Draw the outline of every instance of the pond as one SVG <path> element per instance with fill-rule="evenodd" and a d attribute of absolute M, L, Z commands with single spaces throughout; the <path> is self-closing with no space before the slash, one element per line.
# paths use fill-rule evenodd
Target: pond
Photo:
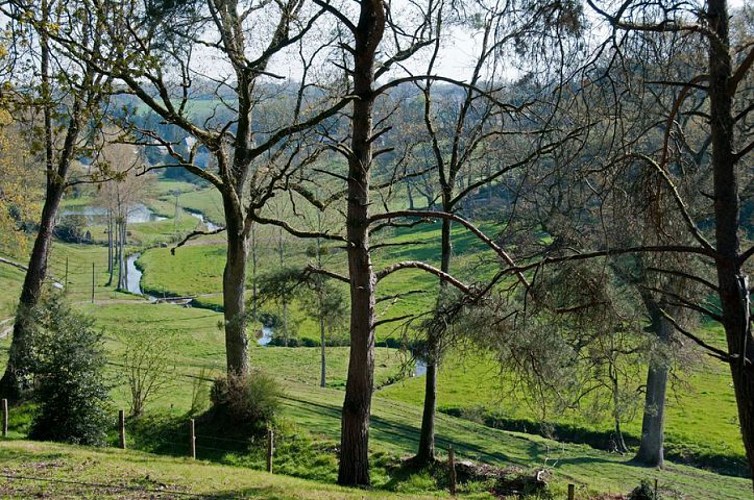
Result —
<path fill-rule="evenodd" d="M 95 224 L 99 223 L 104 224 L 107 213 L 106 209 L 102 207 L 84 206 L 74 206 L 65 208 L 60 211 L 60 217 L 64 217 L 72 215 L 81 215 L 86 217 L 89 224 Z M 129 224 L 136 223 L 154 222 L 166 220 L 166 217 L 155 215 L 150 208 L 143 204 L 139 203 L 133 205 L 131 209 L 128 210 L 127 221 Z"/>

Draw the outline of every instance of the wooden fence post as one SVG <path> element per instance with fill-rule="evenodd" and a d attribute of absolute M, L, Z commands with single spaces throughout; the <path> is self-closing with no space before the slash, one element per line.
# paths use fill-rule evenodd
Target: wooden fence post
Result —
<path fill-rule="evenodd" d="M 659 498 L 658 495 L 658 480 L 656 477 L 654 480 L 654 499 L 656 500 Z"/>
<path fill-rule="evenodd" d="M 450 486 L 450 494 L 455 496 L 457 491 L 457 481 L 455 465 L 455 454 L 452 446 L 448 448 L 448 454 L 449 456 L 448 460 L 449 464 Z"/>
<path fill-rule="evenodd" d="M 190 421 L 190 454 L 192 459 L 196 459 L 196 444 L 195 423 L 195 419 L 191 418 Z"/>
<path fill-rule="evenodd" d="M 8 409 L 8 400 L 4 398 L 2 401 L 2 436 L 3 438 L 7 437 L 8 431 L 9 410 Z"/>
<path fill-rule="evenodd" d="M 273 471 L 273 465 L 274 443 L 274 432 L 273 428 L 269 428 L 267 435 L 267 459 L 266 464 L 267 468 L 267 472 L 272 473 Z"/>
<path fill-rule="evenodd" d="M 125 414 L 124 410 L 119 410 L 118 418 L 119 420 L 119 444 L 121 449 L 126 449 L 126 443 L 125 420 Z"/>
<path fill-rule="evenodd" d="M 575 485 L 573 484 L 568 484 L 568 500 L 575 500 Z"/>

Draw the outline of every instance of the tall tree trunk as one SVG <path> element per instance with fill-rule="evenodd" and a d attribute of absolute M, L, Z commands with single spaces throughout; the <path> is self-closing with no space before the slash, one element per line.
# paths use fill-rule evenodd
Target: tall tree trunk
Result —
<path fill-rule="evenodd" d="M 437 391 L 437 380 L 440 357 L 440 341 L 438 327 L 430 327 L 427 333 L 427 344 L 426 361 L 427 365 L 425 385 L 425 394 L 418 450 L 414 460 L 421 465 L 429 464 L 435 460 L 435 426 Z M 441 234 L 441 270 L 446 273 L 450 273 L 450 264 L 452 256 L 452 241 L 451 237 L 452 221 L 443 218 Z M 437 308 L 441 307 L 441 303 L 447 288 L 447 283 L 441 280 Z M 449 209 L 450 191 L 443 197 L 445 210 Z"/>
<path fill-rule="evenodd" d="M 355 30 L 353 81 L 353 94 L 358 97 L 353 101 L 352 120 L 352 141 L 349 162 L 347 220 L 348 258 L 351 302 L 350 335 L 351 340 L 347 383 L 341 423 L 341 453 L 339 467 L 338 484 L 367 486 L 370 482 L 368 455 L 368 444 L 374 365 L 374 314 L 375 298 L 374 293 L 376 281 L 371 262 L 369 243 L 369 190 L 372 155 L 371 139 L 374 97 L 373 92 L 375 53 L 384 33 L 385 19 L 384 5 L 381 0 L 363 0 L 360 5 L 360 18 Z"/>
<path fill-rule="evenodd" d="M 317 291 L 318 296 L 319 314 L 320 339 L 321 343 L 321 350 L 320 355 L 321 359 L 320 370 L 320 387 L 326 387 L 326 331 L 325 327 L 323 287 L 321 283 Z M 318 236 L 316 240 L 317 263 L 318 267 L 322 270 L 321 244 L 321 240 Z M 322 231 L 321 222 L 321 214 L 318 210 L 318 231 Z"/>
<path fill-rule="evenodd" d="M 669 368 L 664 355 L 653 354 L 650 359 L 648 368 L 640 445 L 634 461 L 647 466 L 664 467 L 664 414 L 666 399 L 666 392 Z M 670 336 L 672 325 L 662 315 L 660 311 L 660 305 L 649 298 L 645 298 L 645 303 L 650 314 L 651 322 L 651 327 L 661 346 L 665 348 Z"/>
<path fill-rule="evenodd" d="M 118 222 L 118 232 L 119 236 L 118 253 L 118 269 L 119 273 L 117 290 L 126 290 L 126 277 L 125 254 L 125 242 L 126 238 L 125 221 L 125 217 L 119 217 Z"/>
<path fill-rule="evenodd" d="M 282 300 L 282 320 L 283 338 L 284 346 L 288 348 L 288 341 L 289 337 L 288 330 L 288 300 L 286 295 L 283 295 Z M 279 258 L 281 269 L 284 265 L 285 256 L 284 247 L 283 229 L 280 227 L 279 232 L 278 246 Z"/>
<path fill-rule="evenodd" d="M 732 66 L 730 50 L 728 9 L 726 0 L 708 0 L 707 19 L 710 29 L 714 32 L 709 41 L 709 74 L 710 118 L 712 141 L 712 162 L 714 182 L 714 195 L 715 231 L 717 251 L 715 259 L 723 321 L 729 352 L 732 358 L 729 362 L 737 405 L 742 438 L 752 476 L 754 475 L 754 340 L 751 333 L 749 310 L 750 304 L 748 279 L 741 266 L 739 236 L 740 214 L 739 186 L 734 151 L 732 101 Z"/>
<path fill-rule="evenodd" d="M 107 213 L 107 223 L 108 245 L 108 265 L 107 272 L 109 273 L 109 277 L 106 286 L 111 286 L 113 281 L 114 275 L 114 237 L 113 230 L 114 232 L 113 215 L 112 210 L 108 208 Z"/>
<path fill-rule="evenodd" d="M 80 110 L 80 102 L 75 102 L 59 161 L 56 165 L 54 153 L 53 106 L 49 101 L 51 93 L 50 76 L 50 49 L 47 34 L 43 29 L 40 33 L 40 62 L 41 96 L 43 103 L 44 143 L 46 179 L 46 195 L 39 228 L 32 251 L 18 304 L 7 365 L 0 382 L 0 395 L 12 401 L 16 401 L 25 396 L 29 376 L 28 356 L 30 327 L 28 311 L 38 304 L 44 281 L 47 275 L 47 261 L 52 242 L 54 226 L 58 208 L 64 192 L 70 161 L 79 130 L 78 114 Z M 42 19 L 47 20 L 50 16 L 48 0 L 42 0 L 40 8 Z"/>
<path fill-rule="evenodd" d="M 650 363 L 647 376 L 645 402 L 642 424 L 642 432 L 639 450 L 634 460 L 644 465 L 655 467 L 664 467 L 664 415 L 668 370 L 667 364 L 659 360 L 653 359 Z"/>
<path fill-rule="evenodd" d="M 242 221 L 232 221 L 232 217 L 226 216 L 227 230 L 227 242 L 226 263 L 223 275 L 223 295 L 227 374 L 247 374 L 249 369 L 248 358 L 248 339 L 246 333 L 246 314 L 244 296 L 247 260 L 248 256 L 248 242 L 242 228 Z"/>
<path fill-rule="evenodd" d="M 30 325 L 28 311 L 38 304 L 47 272 L 47 262 L 53 239 L 53 233 L 56 215 L 64 189 L 62 179 L 48 183 L 47 195 L 44 204 L 39 228 L 30 257 L 17 309 L 8 361 L 5 371 L 0 381 L 0 395 L 12 401 L 16 401 L 24 397 L 28 387 L 28 365 Z"/>

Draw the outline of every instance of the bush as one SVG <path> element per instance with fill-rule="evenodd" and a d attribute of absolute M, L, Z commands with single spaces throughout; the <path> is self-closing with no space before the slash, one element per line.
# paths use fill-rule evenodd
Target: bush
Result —
<path fill-rule="evenodd" d="M 32 370 L 35 385 L 34 396 L 39 405 L 30 427 L 29 437 L 33 439 L 59 441 L 77 444 L 100 445 L 104 442 L 108 422 L 105 408 L 108 401 L 108 389 L 105 383 L 104 371 L 106 362 L 102 341 L 102 334 L 94 329 L 92 320 L 73 312 L 60 298 L 53 297 L 45 300 L 31 312 L 32 327 L 31 336 L 33 349 Z"/>
<path fill-rule="evenodd" d="M 86 216 L 75 214 L 63 216 L 55 227 L 54 234 L 59 240 L 69 243 L 81 243 L 84 239 L 85 234 L 84 230 L 87 224 Z"/>
<path fill-rule="evenodd" d="M 656 495 L 653 487 L 648 480 L 643 479 L 640 484 L 628 495 L 628 500 L 658 500 L 662 497 L 658 494 Z"/>
<path fill-rule="evenodd" d="M 258 371 L 245 375 L 230 375 L 225 378 L 216 379 L 211 391 L 210 397 L 213 407 L 213 411 L 220 416 L 226 418 L 235 424 L 247 426 L 253 430 L 259 431 L 264 429 L 273 422 L 280 405 L 281 387 L 273 377 Z"/>

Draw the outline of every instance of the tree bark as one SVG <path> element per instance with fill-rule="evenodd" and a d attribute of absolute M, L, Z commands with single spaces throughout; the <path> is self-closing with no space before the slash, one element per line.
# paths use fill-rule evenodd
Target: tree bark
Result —
<path fill-rule="evenodd" d="M 666 392 L 669 369 L 667 361 L 664 356 L 653 354 L 650 359 L 648 368 L 640 445 L 634 461 L 643 465 L 662 468 L 664 464 L 664 415 L 666 399 Z M 657 339 L 662 346 L 666 346 L 671 334 L 672 325 L 663 316 L 660 311 L 660 305 L 647 297 L 644 301 L 650 314 L 651 322 L 651 327 Z"/>
<path fill-rule="evenodd" d="M 427 465 L 435 460 L 435 426 L 437 391 L 437 380 L 440 357 L 440 350 L 438 332 L 431 326 L 427 334 L 427 366 L 425 386 L 425 394 L 419 443 L 416 455 L 414 459 L 418 465 Z M 446 273 L 450 273 L 450 264 L 452 256 L 452 221 L 443 218 L 441 233 L 441 270 Z M 447 288 L 447 283 L 440 279 L 438 303 L 437 307 L 441 307 L 441 301 Z M 451 191 L 447 190 L 443 198 L 444 211 L 450 208 Z"/>
<path fill-rule="evenodd" d="M 354 32 L 355 37 L 353 78 L 355 98 L 352 113 L 352 140 L 349 161 L 347 220 L 348 259 L 351 303 L 350 330 L 350 354 L 345 398 L 342 412 L 341 433 L 341 451 L 338 480 L 339 485 L 368 486 L 370 482 L 368 454 L 368 443 L 374 368 L 374 316 L 376 279 L 372 267 L 369 244 L 369 194 L 370 172 L 373 155 L 371 141 L 374 97 L 373 93 L 375 54 L 384 32 L 385 20 L 384 4 L 379 0 L 366 0 L 360 3 L 360 18 Z"/>
<path fill-rule="evenodd" d="M 47 274 L 47 261 L 52 242 L 56 215 L 64 189 L 64 184 L 60 181 L 48 183 L 47 195 L 44 203 L 40 225 L 30 257 L 17 309 L 8 361 L 5 372 L 0 380 L 0 395 L 11 401 L 17 401 L 25 396 L 28 388 L 28 358 L 30 327 L 28 312 L 38 304 Z"/>
<path fill-rule="evenodd" d="M 420 438 L 417 453 L 414 460 L 417 465 L 425 465 L 435 461 L 435 422 L 437 391 L 437 379 L 438 365 L 436 361 L 427 361 L 425 380 L 425 393 L 420 434 Z"/>
<path fill-rule="evenodd" d="M 650 363 L 647 376 L 645 402 L 642 424 L 642 430 L 640 446 L 634 461 L 652 467 L 664 467 L 664 415 L 668 370 L 667 366 L 663 361 L 653 359 Z"/>
<path fill-rule="evenodd" d="M 243 229 L 243 221 L 228 215 L 226 210 L 227 238 L 226 261 L 223 276 L 223 296 L 226 350 L 226 362 L 228 374 L 247 374 L 249 369 L 248 358 L 248 339 L 246 333 L 246 314 L 244 296 L 247 260 L 248 256 L 248 242 Z"/>

